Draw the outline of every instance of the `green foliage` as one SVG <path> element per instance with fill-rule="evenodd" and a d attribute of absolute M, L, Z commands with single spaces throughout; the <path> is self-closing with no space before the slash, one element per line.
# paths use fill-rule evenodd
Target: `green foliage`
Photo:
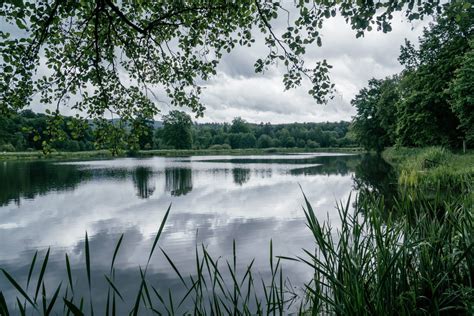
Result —
<path fill-rule="evenodd" d="M 456 71 L 455 78 L 452 82 L 450 88 L 452 96 L 452 109 L 460 121 L 459 127 L 465 136 L 465 138 L 470 145 L 474 145 L 474 68 L 474 40 L 471 40 L 470 45 L 470 49 L 464 56 L 462 60 L 461 65 Z"/>
<path fill-rule="evenodd" d="M 221 144 L 223 145 L 217 144 L 210 146 L 209 149 L 214 150 L 229 150 L 231 149 L 230 145 L 226 144 Z"/>
<path fill-rule="evenodd" d="M 354 147 L 359 144 L 355 139 L 346 137 L 350 124 L 346 122 L 306 123 L 280 124 L 273 125 L 269 123 L 252 124 L 246 122 L 240 118 L 236 118 L 230 126 L 227 124 L 196 124 L 193 128 L 193 141 L 194 148 L 201 149 L 209 148 L 215 145 L 229 145 L 232 149 L 247 148 L 269 148 L 273 147 L 280 148 L 315 148 L 322 147 L 326 148 L 333 147 Z M 163 135 L 158 133 L 156 142 L 164 141 Z"/>
<path fill-rule="evenodd" d="M 315 277 L 312 284 L 307 287 L 313 315 L 317 313 L 340 315 L 375 315 L 454 314 L 467 315 L 473 313 L 474 295 L 472 284 L 472 273 L 474 266 L 473 236 L 474 228 L 474 217 L 472 213 L 472 205 L 462 199 L 455 202 L 429 202 L 422 190 L 398 198 L 396 210 L 403 217 L 389 216 L 386 220 L 381 217 L 385 207 L 381 197 L 375 195 L 370 199 L 359 200 L 351 211 L 350 203 L 338 206 L 341 225 L 335 232 L 329 224 L 318 219 L 310 204 L 306 201 L 306 214 L 308 225 L 315 239 L 316 251 L 306 251 L 307 258 L 300 258 L 315 270 Z"/>
<path fill-rule="evenodd" d="M 349 123 L 345 122 L 323 123 L 300 123 L 276 125 L 266 124 L 251 124 L 241 120 L 236 121 L 245 124 L 238 129 L 246 133 L 230 133 L 233 127 L 226 124 L 199 124 L 191 125 L 191 117 L 170 113 L 171 117 L 167 121 L 167 127 L 161 127 L 161 123 L 142 118 L 128 122 L 119 119 L 113 120 L 98 119 L 86 123 L 76 117 L 66 117 L 55 114 L 51 115 L 37 114 L 28 110 L 17 113 L 12 113 L 6 116 L 0 117 L 0 144 L 8 145 L 4 151 L 41 150 L 49 155 L 54 151 L 89 151 L 95 148 L 110 150 L 114 156 L 126 153 L 136 153 L 141 150 L 162 149 L 206 149 L 218 145 L 225 149 L 285 147 L 311 148 L 326 147 L 353 147 L 357 145 L 356 140 L 345 137 L 349 130 Z M 177 127 L 185 126 L 184 130 Z"/>
<path fill-rule="evenodd" d="M 440 190 L 444 199 L 449 200 L 455 199 L 460 196 L 471 199 L 474 203 L 474 192 L 472 192 L 472 186 L 474 183 L 474 155 L 470 154 L 454 154 L 442 147 L 430 147 L 421 149 L 412 149 L 404 148 L 392 149 L 384 152 L 384 157 L 395 164 L 399 170 L 399 177 L 398 181 L 403 189 L 412 190 L 423 190 L 426 194 L 436 192 Z"/>
<path fill-rule="evenodd" d="M 114 121 L 110 121 L 103 119 L 97 119 L 95 123 L 94 135 L 95 139 L 95 146 L 99 149 L 109 149 L 114 157 L 115 156 L 119 155 L 125 151 L 127 143 L 126 142 L 126 133 L 123 126 L 125 124 L 120 120 Z"/>
<path fill-rule="evenodd" d="M 37 114 L 29 110 L 26 110 L 18 113 L 11 112 L 5 115 L 0 118 L 0 144 L 9 144 L 13 146 L 13 151 L 34 150 L 42 150 L 47 153 L 53 150 L 70 151 L 77 151 L 90 150 L 94 148 L 94 138 L 91 126 L 75 117 L 66 117 L 51 115 Z"/>
<path fill-rule="evenodd" d="M 398 95 L 396 89 L 397 77 L 382 80 L 370 79 L 368 87 L 361 90 L 350 103 L 357 108 L 357 113 L 354 119 L 353 128 L 357 139 L 363 147 L 369 150 L 373 149 L 380 153 L 385 146 L 391 145 L 394 137 L 395 103 L 398 99 Z"/>
<path fill-rule="evenodd" d="M 15 147 L 12 144 L 8 143 L 9 144 L 4 144 L 0 145 L 0 151 L 5 152 L 13 152 L 15 151 Z"/>
<path fill-rule="evenodd" d="M 240 117 L 237 117 L 233 119 L 230 129 L 230 132 L 233 133 L 237 134 L 240 133 L 249 133 L 250 131 L 250 129 L 247 122 Z"/>
<path fill-rule="evenodd" d="M 173 110 L 167 115 L 163 116 L 163 137 L 166 143 L 167 144 L 174 147 L 176 149 L 190 149 L 192 146 L 192 132 L 191 134 L 192 121 L 190 116 L 184 112 L 175 110 Z"/>
<path fill-rule="evenodd" d="M 393 12 L 403 11 L 410 21 L 445 10 L 446 6 L 437 1 L 422 3 L 409 0 L 399 1 L 395 4 L 388 2 L 367 3 L 330 1 L 313 3 L 306 1 L 282 4 L 276 1 L 227 1 L 117 2 L 111 0 L 70 2 L 41 0 L 32 2 L 14 1 L 3 1 L 0 6 L 0 16 L 19 37 L 2 30 L 0 34 L 0 50 L 3 60 L 2 68 L 5 75 L 0 82 L 2 98 L 1 109 L 17 109 L 26 105 L 35 91 L 39 91 L 43 102 L 60 104 L 73 96 L 80 98 L 73 106 L 88 113 L 93 118 L 101 117 L 107 111 L 111 111 L 127 121 L 141 114 L 149 119 L 158 112 L 157 106 L 149 97 L 149 86 L 162 86 L 174 105 L 187 105 L 201 116 L 204 108 L 198 99 L 202 89 L 197 82 L 215 74 L 217 65 L 224 53 L 232 51 L 236 46 L 252 46 L 258 37 L 255 32 L 264 33 L 263 42 L 269 49 L 269 53 L 256 61 L 254 70 L 261 72 L 275 62 L 283 62 L 286 69 L 283 81 L 286 90 L 299 85 L 304 77 L 308 77 L 313 86 L 309 92 L 319 102 L 323 102 L 333 87 L 328 78 L 329 65 L 324 60 L 316 62 L 315 68 L 307 68 L 302 60 L 308 46 L 322 43 L 320 31 L 325 20 L 335 16 L 339 12 L 360 36 L 374 27 L 384 32 L 391 31 L 390 21 Z M 288 20 L 288 26 L 282 33 L 275 30 L 274 25 L 280 15 L 286 15 L 289 11 L 295 12 Z M 40 63 L 40 53 L 51 74 L 37 78 L 33 75 Z M 125 71 L 133 80 L 124 84 L 119 71 Z M 469 1 L 459 1 L 461 5 Z M 171 41 L 176 45 L 167 45 Z"/>
<path fill-rule="evenodd" d="M 258 139 L 257 143 L 257 147 L 260 148 L 269 148 L 273 146 L 273 142 L 271 137 L 270 136 L 266 134 L 262 134 Z"/>
<path fill-rule="evenodd" d="M 439 145 L 451 147 L 460 147 L 462 138 L 471 140 L 472 102 L 472 65 L 470 65 L 469 41 L 473 35 L 474 8 L 470 5 L 461 5 L 457 2 L 448 4 L 448 8 L 444 14 L 438 17 L 437 22 L 424 30 L 423 36 L 419 40 L 419 48 L 408 42 L 402 47 L 399 59 L 406 69 L 398 76 L 381 80 L 371 79 L 368 87 L 361 90 L 352 103 L 357 109 L 357 114 L 354 120 L 354 131 L 358 139 L 365 148 L 380 151 L 385 147 L 395 144 L 403 146 L 426 146 Z"/>

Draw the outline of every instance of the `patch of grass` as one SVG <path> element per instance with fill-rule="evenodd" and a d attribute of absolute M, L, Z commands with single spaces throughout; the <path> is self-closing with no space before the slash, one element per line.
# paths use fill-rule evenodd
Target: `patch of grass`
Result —
<path fill-rule="evenodd" d="M 410 193 L 399 198 L 397 208 L 399 212 L 412 212 L 411 216 L 382 219 L 380 213 L 384 207 L 381 199 L 376 197 L 371 201 L 365 200 L 351 211 L 349 205 L 339 205 L 338 209 L 342 224 L 341 228 L 335 231 L 326 223 L 321 223 L 316 217 L 308 200 L 306 207 L 307 221 L 315 240 L 316 252 L 306 252 L 310 259 L 302 259 L 315 270 L 315 277 L 312 283 L 307 286 L 313 314 L 324 313 L 339 315 L 447 315 L 455 314 L 470 315 L 474 312 L 474 213 L 465 201 L 446 203 L 418 197 L 414 199 Z M 445 213 L 441 216 L 436 215 L 440 202 Z"/>
<path fill-rule="evenodd" d="M 460 195 L 470 195 L 471 199 L 474 197 L 471 189 L 474 185 L 474 152 L 470 152 L 466 154 L 453 153 L 446 149 L 441 147 L 429 147 L 420 149 L 406 148 L 394 148 L 387 150 L 383 153 L 385 159 L 393 164 L 399 172 L 399 183 L 402 189 L 411 189 L 416 188 L 423 190 L 427 193 L 433 193 L 438 190 L 443 191 L 446 197 L 456 198 Z"/>
<path fill-rule="evenodd" d="M 0 152 L 0 160 L 49 160 L 47 159 L 56 160 L 60 160 L 64 159 L 67 160 L 80 159 L 103 158 L 111 158 L 112 154 L 107 150 L 98 150 L 94 151 L 67 152 L 53 152 L 49 154 L 45 155 L 42 151 L 14 152 Z"/>

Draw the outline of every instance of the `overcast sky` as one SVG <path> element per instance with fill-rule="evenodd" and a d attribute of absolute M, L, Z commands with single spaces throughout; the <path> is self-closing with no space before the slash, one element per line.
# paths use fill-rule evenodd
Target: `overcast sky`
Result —
<path fill-rule="evenodd" d="M 396 13 L 392 22 L 392 32 L 385 34 L 375 31 L 367 32 L 363 38 L 356 38 L 353 30 L 339 15 L 325 22 L 323 29 L 323 47 L 315 46 L 307 51 L 305 63 L 310 64 L 325 58 L 333 67 L 330 74 L 337 91 L 334 98 L 326 105 L 317 104 L 307 93 L 310 87 L 309 82 L 305 81 L 301 87 L 284 92 L 281 67 L 273 67 L 264 74 L 255 74 L 253 65 L 258 58 L 264 57 L 268 49 L 260 43 L 252 47 L 239 47 L 222 59 L 216 76 L 204 84 L 202 100 L 207 108 L 203 118 L 199 118 L 196 122 L 229 122 L 237 116 L 254 123 L 265 122 L 277 123 L 312 122 L 350 120 L 355 112 L 350 104 L 351 100 L 360 89 L 367 85 L 368 80 L 372 78 L 382 78 L 399 72 L 402 68 L 397 59 L 405 38 L 415 42 L 429 21 L 408 22 Z M 34 101 L 33 110 L 44 113 L 45 107 Z M 170 105 L 160 104 L 161 112 L 165 114 L 172 109 Z M 72 114 L 66 108 L 64 114 Z M 159 115 L 156 119 L 161 120 Z"/>
<path fill-rule="evenodd" d="M 207 107 L 204 118 L 197 120 L 200 122 L 231 121 L 233 117 L 239 116 L 251 122 L 269 122 L 276 123 L 299 122 L 311 122 L 349 120 L 355 112 L 349 102 L 360 89 L 367 85 L 367 81 L 372 78 L 381 78 L 399 72 L 402 68 L 397 59 L 405 38 L 416 42 L 422 31 L 423 27 L 427 25 L 427 21 L 412 23 L 407 22 L 398 15 L 393 20 L 393 32 L 386 34 L 374 31 L 366 33 L 364 38 L 356 38 L 355 33 L 343 19 L 337 17 L 326 22 L 323 31 L 323 46 L 310 50 L 306 58 L 309 62 L 326 58 L 333 67 L 331 77 L 337 91 L 335 98 L 326 105 L 316 104 L 312 97 L 307 94 L 309 82 L 297 89 L 285 91 L 282 82 L 282 74 L 277 67 L 263 75 L 254 73 L 253 65 L 258 56 L 264 56 L 264 47 L 240 48 L 225 57 L 220 64 L 216 78 L 206 84 L 202 98 Z"/>

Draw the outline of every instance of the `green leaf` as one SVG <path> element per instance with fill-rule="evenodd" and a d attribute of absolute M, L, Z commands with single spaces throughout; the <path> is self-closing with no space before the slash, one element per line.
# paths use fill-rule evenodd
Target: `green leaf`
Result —
<path fill-rule="evenodd" d="M 84 316 L 83 312 L 70 301 L 69 301 L 65 298 L 63 298 L 63 300 L 66 306 L 71 313 L 75 316 Z"/>
<path fill-rule="evenodd" d="M 48 248 L 47 252 L 43 261 L 43 263 L 40 272 L 35 293 L 35 298 L 34 296 L 35 303 L 41 287 L 41 286 L 44 276 L 48 262 L 50 252 L 50 248 Z"/>
<path fill-rule="evenodd" d="M 118 289 L 114 284 L 107 276 L 108 275 L 104 275 L 105 278 L 112 288 L 113 290 L 119 297 L 122 301 L 123 303 L 124 301 L 124 300 L 121 294 Z"/>
<path fill-rule="evenodd" d="M 11 275 L 7 273 L 7 271 L 1 268 L 0 269 L 8 280 L 27 301 L 37 310 L 38 310 L 36 305 L 30 298 L 27 294 L 21 287 L 14 279 Z"/>
<path fill-rule="evenodd" d="M 10 316 L 9 315 L 8 307 L 7 305 L 3 294 L 0 290 L 0 315 Z"/>

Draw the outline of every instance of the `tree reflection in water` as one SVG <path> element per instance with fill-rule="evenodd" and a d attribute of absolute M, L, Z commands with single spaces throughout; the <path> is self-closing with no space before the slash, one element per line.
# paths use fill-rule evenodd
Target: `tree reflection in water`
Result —
<path fill-rule="evenodd" d="M 189 168 L 165 168 L 165 175 L 166 181 L 165 190 L 171 193 L 172 196 L 178 196 L 185 195 L 192 191 L 193 187 L 192 174 L 192 170 Z"/>
<path fill-rule="evenodd" d="M 243 185 L 244 184 L 250 180 L 251 172 L 251 170 L 246 168 L 234 168 L 233 170 L 232 168 L 233 179 L 234 183 L 239 185 Z"/>
<path fill-rule="evenodd" d="M 153 172 L 151 168 L 145 167 L 137 167 L 133 173 L 133 182 L 135 187 L 137 191 L 137 196 L 143 199 L 149 198 L 154 193 L 155 189 L 155 185 L 153 181 Z"/>
<path fill-rule="evenodd" d="M 371 192 L 375 192 L 377 196 L 383 197 L 385 206 L 388 211 L 392 209 L 395 200 L 397 196 L 397 176 L 393 167 L 389 164 L 379 155 L 375 155 L 367 154 L 362 157 L 362 159 L 355 169 L 355 173 L 353 177 L 354 184 L 354 188 L 359 191 L 359 200 L 373 197 Z"/>

